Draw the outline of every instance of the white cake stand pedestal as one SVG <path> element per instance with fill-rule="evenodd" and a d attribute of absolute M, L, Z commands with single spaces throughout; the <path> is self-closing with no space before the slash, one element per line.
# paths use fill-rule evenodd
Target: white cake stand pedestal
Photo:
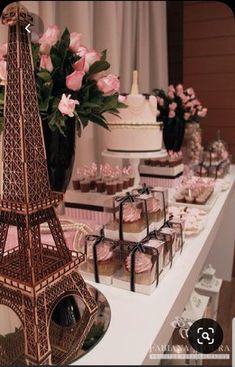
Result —
<path fill-rule="evenodd" d="M 138 166 L 139 168 L 140 159 L 141 159 L 162 158 L 167 156 L 167 151 L 164 149 L 160 150 L 162 151 L 154 152 L 114 152 L 106 150 L 102 151 L 102 156 L 111 158 L 128 159 L 134 171 L 135 179 L 134 185 L 137 186 L 140 184 L 140 178 L 139 171 Z"/>

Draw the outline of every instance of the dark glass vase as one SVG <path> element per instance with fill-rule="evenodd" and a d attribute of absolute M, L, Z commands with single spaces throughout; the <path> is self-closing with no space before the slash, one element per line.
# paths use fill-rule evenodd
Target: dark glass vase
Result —
<path fill-rule="evenodd" d="M 163 138 L 165 146 L 165 147 L 168 151 L 172 150 L 176 152 L 180 150 L 183 143 L 185 131 L 185 121 L 182 119 L 178 119 L 174 118 L 176 119 L 166 119 L 163 124 Z"/>
<path fill-rule="evenodd" d="M 69 184 L 71 177 L 74 163 L 75 151 L 75 139 L 76 129 L 75 122 L 74 118 L 69 118 L 66 122 L 65 137 L 57 128 L 54 132 L 50 128 L 47 121 L 44 120 L 42 124 L 43 128 L 44 137 L 47 159 L 47 163 L 50 182 L 51 187 L 52 191 L 65 192 Z"/>

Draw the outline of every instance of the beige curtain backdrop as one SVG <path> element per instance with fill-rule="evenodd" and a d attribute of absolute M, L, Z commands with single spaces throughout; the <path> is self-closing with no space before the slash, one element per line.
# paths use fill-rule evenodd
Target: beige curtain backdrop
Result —
<path fill-rule="evenodd" d="M 154 87 L 166 87 L 168 83 L 167 52 L 166 13 L 166 1 L 160 1 L 43 1 L 22 1 L 21 3 L 26 6 L 28 10 L 38 15 L 43 21 L 45 30 L 51 24 L 57 24 L 61 31 L 66 27 L 72 32 L 82 33 L 84 44 L 89 47 L 93 47 L 99 51 L 108 49 L 108 59 L 111 64 L 110 72 L 120 75 L 121 87 L 121 92 L 129 93 L 131 87 L 132 71 L 136 68 L 139 72 L 139 89 L 141 93 L 150 93 Z M 105 147 L 104 130 L 91 123 L 84 131 L 81 138 L 77 138 L 75 163 L 73 177 L 76 173 L 77 167 L 85 164 L 89 164 L 93 161 L 102 162 L 101 152 Z M 0 25 L 0 42 L 7 41 L 7 27 Z"/>

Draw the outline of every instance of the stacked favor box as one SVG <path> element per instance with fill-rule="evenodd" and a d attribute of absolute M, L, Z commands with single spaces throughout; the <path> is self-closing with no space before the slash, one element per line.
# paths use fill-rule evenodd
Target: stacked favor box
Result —
<path fill-rule="evenodd" d="M 167 189 L 156 189 L 143 186 L 142 188 L 136 189 L 123 195 L 115 197 L 113 201 L 113 217 L 111 221 L 104 226 L 101 233 L 97 235 L 87 235 L 85 248 L 86 256 L 86 262 L 82 264 L 80 270 L 85 279 L 93 280 L 105 284 L 146 294 L 151 294 L 156 287 L 159 281 L 170 268 L 174 258 L 182 249 L 183 243 L 182 226 L 180 222 L 172 222 L 168 216 L 168 194 Z"/>

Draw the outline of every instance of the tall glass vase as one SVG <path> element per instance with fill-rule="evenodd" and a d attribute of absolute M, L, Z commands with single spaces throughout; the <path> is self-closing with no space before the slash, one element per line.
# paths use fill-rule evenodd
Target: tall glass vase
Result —
<path fill-rule="evenodd" d="M 195 122 L 189 122 L 191 123 L 186 123 L 185 130 L 183 146 L 184 162 L 186 164 L 190 166 L 194 166 L 200 162 L 203 149 L 203 148 L 201 144 L 202 142 L 201 129 L 199 124 Z"/>

